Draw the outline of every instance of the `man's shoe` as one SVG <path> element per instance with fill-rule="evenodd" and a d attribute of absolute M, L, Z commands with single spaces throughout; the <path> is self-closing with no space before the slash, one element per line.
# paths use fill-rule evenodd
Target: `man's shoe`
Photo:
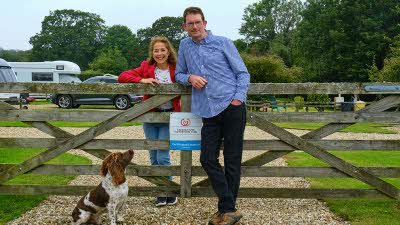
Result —
<path fill-rule="evenodd" d="M 167 205 L 167 197 L 157 197 L 156 200 L 155 206 L 156 206 L 158 207 Z"/>
<path fill-rule="evenodd" d="M 207 224 L 212 225 L 216 225 L 220 224 L 220 223 L 222 220 L 222 213 L 221 213 L 218 211 L 214 213 L 209 221 L 209 223 Z"/>
<path fill-rule="evenodd" d="M 222 221 L 218 224 L 223 225 L 232 225 L 236 223 L 241 219 L 243 215 L 240 212 L 236 211 L 237 212 L 233 212 L 223 213 L 222 217 Z"/>
<path fill-rule="evenodd" d="M 177 197 L 167 197 L 166 203 L 168 204 L 166 205 L 175 205 L 177 202 Z"/>

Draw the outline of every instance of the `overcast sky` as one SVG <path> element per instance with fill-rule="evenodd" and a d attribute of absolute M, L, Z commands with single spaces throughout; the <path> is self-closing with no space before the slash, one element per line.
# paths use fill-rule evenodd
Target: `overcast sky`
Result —
<path fill-rule="evenodd" d="M 4 49 L 14 49 L 27 50 L 32 47 L 29 43 L 29 38 L 41 31 L 41 23 L 45 16 L 49 15 L 50 11 L 58 9 L 74 9 L 98 14 L 105 22 L 107 26 L 119 24 L 128 26 L 135 34 L 138 29 L 149 27 L 154 21 L 163 16 L 181 16 L 185 8 L 189 6 L 197 6 L 202 8 L 208 23 L 207 28 L 213 31 L 214 35 L 223 35 L 233 40 L 241 38 L 238 31 L 242 23 L 242 19 L 245 8 L 249 5 L 260 0 L 113 0 L 12 0 L 2 1 L 0 13 L 0 47 Z"/>

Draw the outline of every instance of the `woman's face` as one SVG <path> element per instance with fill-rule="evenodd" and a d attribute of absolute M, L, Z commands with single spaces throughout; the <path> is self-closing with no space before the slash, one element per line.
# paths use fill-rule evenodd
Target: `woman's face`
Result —
<path fill-rule="evenodd" d="M 153 58 L 157 63 L 158 64 L 162 64 L 167 63 L 168 58 L 170 54 L 170 53 L 166 46 L 163 42 L 156 42 L 154 45 L 152 54 Z"/>

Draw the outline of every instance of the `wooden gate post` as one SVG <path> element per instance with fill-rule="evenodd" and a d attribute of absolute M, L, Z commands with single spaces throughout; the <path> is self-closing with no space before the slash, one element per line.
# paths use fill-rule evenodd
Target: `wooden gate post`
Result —
<path fill-rule="evenodd" d="M 192 151 L 182 151 L 180 152 L 181 172 L 180 180 L 181 188 L 181 194 L 180 192 L 181 197 L 191 197 L 191 190 L 192 182 L 191 178 L 192 174 Z M 190 112 L 191 110 L 191 96 L 189 95 L 182 95 L 181 98 L 181 106 L 182 112 Z"/>

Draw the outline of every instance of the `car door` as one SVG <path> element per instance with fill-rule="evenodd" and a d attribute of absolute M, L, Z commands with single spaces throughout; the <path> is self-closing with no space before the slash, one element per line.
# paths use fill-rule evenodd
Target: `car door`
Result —
<path fill-rule="evenodd" d="M 117 80 L 117 78 L 111 77 L 105 77 L 104 80 L 105 83 L 109 84 L 118 83 Z M 114 98 L 117 95 L 113 94 L 105 94 L 104 98 L 108 100 L 106 101 L 108 101 L 112 104 L 113 104 Z"/>
<path fill-rule="evenodd" d="M 75 96 L 74 94 L 75 100 L 75 102 L 78 104 L 105 104 L 104 101 L 104 94 L 76 94 Z M 104 82 L 101 77 L 93 77 L 84 81 L 83 83 L 91 84 Z"/>

